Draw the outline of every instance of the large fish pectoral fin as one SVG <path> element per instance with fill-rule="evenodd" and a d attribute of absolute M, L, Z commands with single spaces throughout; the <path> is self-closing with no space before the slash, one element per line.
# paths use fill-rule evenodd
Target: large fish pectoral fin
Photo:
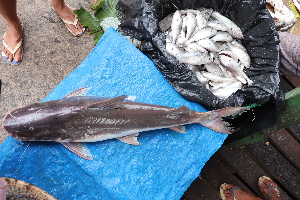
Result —
<path fill-rule="evenodd" d="M 87 107 L 90 108 L 96 108 L 106 110 L 110 110 L 114 109 L 123 108 L 122 104 L 119 103 L 123 101 L 129 96 L 125 95 L 120 95 L 122 96 L 116 96 L 118 97 L 111 98 L 107 100 L 102 101 L 95 103 L 92 104 Z"/>
<path fill-rule="evenodd" d="M 83 146 L 82 145 L 81 143 L 73 142 L 60 142 L 60 144 L 61 144 L 69 150 L 78 156 L 87 160 L 92 160 L 92 155 L 90 153 L 88 149 Z"/>
<path fill-rule="evenodd" d="M 185 127 L 183 125 L 179 125 L 179 126 L 170 127 L 168 128 L 176 132 L 181 133 L 185 133 Z"/>
<path fill-rule="evenodd" d="M 228 107 L 220 109 L 211 111 L 206 114 L 210 115 L 209 120 L 199 122 L 199 123 L 208 128 L 214 131 L 225 134 L 230 134 L 234 131 L 230 126 L 230 124 L 222 120 L 222 117 L 239 115 L 246 111 L 247 110 L 249 110 L 249 108 L 245 107 Z"/>
<path fill-rule="evenodd" d="M 61 98 L 64 99 L 71 97 L 77 96 L 81 96 L 85 94 L 87 89 L 86 87 L 81 87 L 83 88 L 80 88 L 69 93 L 63 97 Z"/>
<path fill-rule="evenodd" d="M 138 133 L 133 133 L 135 134 L 128 135 L 121 137 L 115 138 L 125 143 L 133 145 L 139 145 L 139 142 L 137 140 L 137 136 L 140 134 Z"/>

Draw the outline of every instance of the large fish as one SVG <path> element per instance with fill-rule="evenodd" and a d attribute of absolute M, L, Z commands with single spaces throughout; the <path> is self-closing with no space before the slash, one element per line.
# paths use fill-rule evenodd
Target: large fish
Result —
<path fill-rule="evenodd" d="M 83 150 L 78 142 L 96 142 L 116 138 L 128 144 L 137 145 L 139 144 L 136 137 L 140 132 L 158 129 L 167 128 L 180 132 L 184 132 L 182 124 L 199 123 L 214 131 L 229 134 L 231 130 L 227 123 L 222 120 L 222 117 L 239 114 L 247 109 L 243 107 L 232 107 L 206 112 L 200 112 L 192 111 L 185 106 L 174 108 L 164 106 L 142 103 L 126 100 L 127 96 L 123 95 L 118 97 L 108 98 L 93 96 L 68 96 L 61 99 L 34 104 L 13 110 L 6 115 L 3 120 L 3 128 L 9 135 L 16 139 L 23 141 L 54 141 L 59 142 L 73 152 L 82 157 L 87 159 L 88 155 Z"/>

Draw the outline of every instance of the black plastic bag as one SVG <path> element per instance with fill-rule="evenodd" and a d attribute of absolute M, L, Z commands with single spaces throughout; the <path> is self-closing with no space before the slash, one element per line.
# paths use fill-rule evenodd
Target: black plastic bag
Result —
<path fill-rule="evenodd" d="M 186 99 L 193 102 L 199 103 L 209 110 L 231 106 L 254 106 L 252 110 L 236 117 L 227 119 L 236 130 L 236 133 L 227 138 L 227 142 L 233 141 L 244 137 L 274 125 L 276 122 L 278 111 L 283 107 L 284 99 L 284 95 L 280 88 L 279 67 L 279 37 L 276 31 L 274 22 L 267 9 L 263 0 L 171 0 L 120 0 L 117 6 L 119 13 L 118 19 L 122 22 L 118 30 L 125 34 L 142 41 L 141 51 L 151 59 L 174 89 Z M 228 98 L 224 100 L 216 97 L 196 78 L 194 74 L 174 57 L 168 54 L 165 47 L 166 40 L 165 34 L 160 28 L 158 24 L 163 18 L 177 10 L 192 9 L 198 9 L 200 8 L 211 8 L 229 18 L 239 26 L 243 33 L 244 37 L 241 41 L 251 58 L 251 66 L 245 72 L 254 83 L 250 86 L 245 86 L 237 91 Z"/>

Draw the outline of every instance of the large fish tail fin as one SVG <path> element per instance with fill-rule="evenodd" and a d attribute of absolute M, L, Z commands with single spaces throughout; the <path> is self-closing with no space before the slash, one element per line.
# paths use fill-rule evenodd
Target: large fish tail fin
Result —
<path fill-rule="evenodd" d="M 239 115 L 243 113 L 245 111 L 249 109 L 245 107 L 226 107 L 228 108 L 224 108 L 207 112 L 208 116 L 209 114 L 208 120 L 204 121 L 201 121 L 200 124 L 214 131 L 225 134 L 231 134 L 233 131 L 231 127 L 230 128 L 230 124 L 222 120 L 222 117 Z"/>

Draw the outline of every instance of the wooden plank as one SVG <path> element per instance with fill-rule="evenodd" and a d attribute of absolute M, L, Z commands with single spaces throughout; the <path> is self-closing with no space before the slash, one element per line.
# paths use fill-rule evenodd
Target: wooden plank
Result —
<path fill-rule="evenodd" d="M 219 155 L 225 159 L 229 164 L 237 173 L 255 192 L 257 196 L 263 197 L 257 184 L 259 177 L 264 176 L 262 175 L 267 175 L 258 165 L 251 157 L 249 157 L 243 149 L 239 147 L 234 147 L 232 148 L 227 145 L 226 145 L 218 151 L 218 155 Z"/>
<path fill-rule="evenodd" d="M 295 88 L 300 87 L 300 78 L 287 75 L 284 75 L 294 87 Z"/>
<path fill-rule="evenodd" d="M 272 145 L 288 159 L 300 172 L 300 145 L 293 137 L 289 132 L 284 129 L 279 131 L 271 133 L 269 138 L 270 139 L 268 139 Z"/>
<path fill-rule="evenodd" d="M 259 142 L 247 145 L 247 146 L 260 161 L 265 165 L 272 175 L 270 178 L 279 181 L 283 190 L 287 191 L 288 194 L 282 192 L 282 196 L 281 200 L 286 199 L 300 199 L 300 192 L 299 188 L 300 182 L 300 174 L 298 170 L 278 151 L 271 145 L 267 145 L 263 142 Z M 291 197 L 287 196 L 290 195 Z"/>
<path fill-rule="evenodd" d="M 295 125 L 297 126 L 292 126 L 286 129 L 295 137 L 293 138 L 297 138 L 296 139 L 300 144 L 300 125 Z"/>
<path fill-rule="evenodd" d="M 197 178 L 190 186 L 180 199 L 183 200 L 197 200 L 201 199 L 206 200 L 206 199 L 213 200 L 220 200 L 220 197 L 209 188 L 204 182 L 204 181 L 199 178 Z"/>
<path fill-rule="evenodd" d="M 251 193 L 251 191 L 227 168 L 223 165 L 223 163 L 218 160 L 218 157 L 219 156 L 215 155 L 211 157 L 211 158 L 205 165 L 200 175 L 202 177 L 218 192 L 221 185 L 221 184 L 226 183 L 230 183 L 240 187 L 245 191 Z"/>

